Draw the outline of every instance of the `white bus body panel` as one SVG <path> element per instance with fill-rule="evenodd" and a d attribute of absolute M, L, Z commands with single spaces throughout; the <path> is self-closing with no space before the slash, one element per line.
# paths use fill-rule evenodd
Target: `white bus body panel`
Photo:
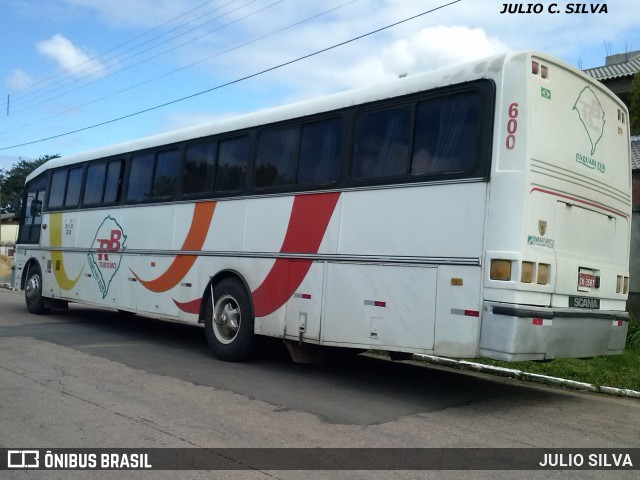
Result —
<path fill-rule="evenodd" d="M 273 195 L 152 205 L 132 205 L 44 214 L 40 247 L 20 246 L 16 262 L 19 283 L 29 257 L 42 265 L 46 297 L 145 313 L 167 319 L 197 322 L 213 276 L 227 272 L 242 278 L 255 304 L 255 333 L 317 344 L 466 357 L 486 356 L 506 360 L 539 359 L 620 353 L 627 327 L 624 309 L 627 294 L 616 291 L 617 278 L 627 276 L 631 211 L 628 127 L 619 118 L 625 107 L 587 77 L 541 55 L 529 52 L 505 55 L 402 80 L 394 84 L 303 103 L 49 162 L 31 175 L 30 180 L 49 168 L 200 137 L 482 78 L 493 80 L 496 90 L 490 182 L 485 179 L 349 188 L 335 191 Z M 602 135 L 595 141 L 592 127 L 585 127 L 579 115 L 594 95 L 601 107 Z M 550 265 L 550 280 L 545 284 L 520 282 L 522 261 Z M 490 279 L 491 259 L 512 260 L 512 278 L 506 282 Z M 320 219 L 311 209 L 294 220 L 294 209 L 317 199 L 325 210 Z M 569 299 L 575 297 L 599 301 L 599 309 L 570 309 Z M 578 287 L 577 274 L 583 271 L 600 278 L 599 288 Z M 322 223 L 321 234 L 312 248 L 302 239 Z M 532 60 L 547 67 L 547 78 L 532 74 Z M 121 247 L 113 252 L 99 250 L 117 243 Z"/>
<path fill-rule="evenodd" d="M 485 270 L 484 307 L 479 354 L 504 360 L 549 359 L 559 357 L 586 357 L 622 353 L 629 318 L 625 311 L 626 292 L 616 291 L 617 279 L 628 275 L 631 206 L 630 185 L 629 134 L 626 108 L 611 92 L 581 73 L 568 70 L 567 65 L 532 53 L 512 58 L 521 68 L 505 69 L 505 81 L 501 100 L 496 107 L 497 148 L 492 173 L 485 262 L 489 266 L 492 258 L 513 260 L 511 281 L 498 281 L 489 279 L 489 269 Z M 546 285 L 520 282 L 522 261 L 550 265 L 550 279 Z M 579 286 L 579 272 L 598 278 L 598 288 Z M 546 78 L 532 73 L 532 61 L 546 68 Z M 506 138 L 515 129 L 513 139 Z M 575 309 L 576 305 L 593 307 Z"/>

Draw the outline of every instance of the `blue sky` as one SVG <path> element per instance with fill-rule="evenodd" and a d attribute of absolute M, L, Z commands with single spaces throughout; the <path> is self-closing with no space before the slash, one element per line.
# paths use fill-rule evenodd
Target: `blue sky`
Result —
<path fill-rule="evenodd" d="M 606 4 L 607 13 L 566 13 L 567 2 L 542 2 L 544 13 L 500 14 L 504 3 L 499 0 L 463 0 L 434 12 L 335 49 L 212 92 L 107 125 L 32 144 L 8 148 L 105 122 L 206 90 L 314 52 L 443 5 L 448 0 L 114 0 L 4 0 L 0 32 L 0 169 L 10 167 L 19 157 L 31 159 L 47 154 L 66 155 L 237 114 L 396 78 L 400 73 L 414 73 L 509 50 L 536 49 L 553 55 L 573 65 L 585 68 L 603 65 L 606 54 L 640 49 L 640 18 L 636 0 L 614 0 L 592 4 Z M 548 5 L 556 3 L 561 13 L 547 14 Z"/>

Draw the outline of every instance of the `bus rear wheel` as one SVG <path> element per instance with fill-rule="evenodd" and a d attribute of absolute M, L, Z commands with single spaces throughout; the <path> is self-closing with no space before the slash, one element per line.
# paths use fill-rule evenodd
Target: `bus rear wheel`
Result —
<path fill-rule="evenodd" d="M 46 312 L 46 310 L 42 293 L 42 275 L 39 266 L 33 266 L 30 271 L 25 286 L 25 300 L 28 312 L 35 314 L 41 314 Z"/>
<path fill-rule="evenodd" d="M 211 294 L 206 295 L 205 322 L 205 331 L 208 344 L 214 356 L 219 359 L 226 361 L 240 361 L 250 358 L 254 353 L 256 346 L 256 341 L 254 333 L 254 321 L 248 293 L 242 284 L 236 279 L 228 278 L 220 281 L 213 286 L 213 294 L 215 305 L 212 305 Z"/>

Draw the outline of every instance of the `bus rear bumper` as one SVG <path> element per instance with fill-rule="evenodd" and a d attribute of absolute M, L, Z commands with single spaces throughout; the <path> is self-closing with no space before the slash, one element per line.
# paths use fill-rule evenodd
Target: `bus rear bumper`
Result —
<path fill-rule="evenodd" d="M 625 344 L 629 317 L 627 312 L 561 308 L 542 308 L 520 305 L 486 302 L 483 309 L 480 337 L 480 356 L 503 361 L 544 360 L 559 358 L 584 358 L 603 355 L 613 355 L 622 353 Z"/>

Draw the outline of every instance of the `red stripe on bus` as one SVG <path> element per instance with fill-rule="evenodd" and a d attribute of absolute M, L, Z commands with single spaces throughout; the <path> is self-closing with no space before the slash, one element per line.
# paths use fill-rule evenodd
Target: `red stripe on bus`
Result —
<path fill-rule="evenodd" d="M 624 218 L 628 218 L 628 216 L 622 212 L 613 209 L 599 204 L 581 199 L 557 192 L 552 191 L 544 189 L 537 187 L 532 188 L 531 192 L 537 191 L 570 200 L 590 206 L 595 207 L 608 212 Z"/>
<path fill-rule="evenodd" d="M 301 195 L 294 198 L 290 219 L 280 253 L 305 253 L 316 254 L 318 250 L 340 195 L 337 191 L 336 193 Z M 300 260 L 276 259 L 271 269 L 263 281 L 252 293 L 254 308 L 254 316 L 259 317 L 271 314 L 283 305 L 293 294 L 298 288 L 311 266 L 313 260 Z"/>
<path fill-rule="evenodd" d="M 190 301 L 182 303 L 177 301 L 174 298 L 173 301 L 179 309 L 187 313 L 195 314 L 199 314 L 200 310 L 201 300 L 202 299 L 198 298 L 197 299 Z"/>

